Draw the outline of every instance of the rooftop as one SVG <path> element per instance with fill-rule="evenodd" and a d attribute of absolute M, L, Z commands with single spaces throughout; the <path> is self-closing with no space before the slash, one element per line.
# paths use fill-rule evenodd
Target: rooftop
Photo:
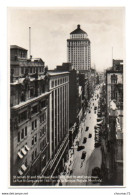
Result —
<path fill-rule="evenodd" d="M 69 74 L 69 72 L 67 71 L 60 72 L 52 71 L 48 71 L 48 75 L 51 76 L 60 75 L 65 74 Z"/>
<path fill-rule="evenodd" d="M 21 49 L 27 51 L 27 49 L 20 47 L 16 45 L 11 45 L 10 48 L 13 49 Z"/>
<path fill-rule="evenodd" d="M 77 29 L 76 29 L 69 34 L 88 34 L 80 28 L 80 25 L 77 25 Z"/>

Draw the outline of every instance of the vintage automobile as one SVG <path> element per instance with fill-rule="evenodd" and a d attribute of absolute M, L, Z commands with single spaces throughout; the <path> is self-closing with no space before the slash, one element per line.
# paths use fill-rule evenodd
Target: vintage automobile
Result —
<path fill-rule="evenodd" d="M 90 139 L 92 136 L 92 134 L 90 132 L 88 136 Z"/>
<path fill-rule="evenodd" d="M 86 151 L 83 151 L 82 154 L 81 159 L 85 159 L 86 157 Z"/>
<path fill-rule="evenodd" d="M 89 127 L 87 125 L 85 131 L 88 131 L 89 129 Z"/>
<path fill-rule="evenodd" d="M 93 183 L 97 183 L 100 181 L 98 180 L 102 178 L 102 176 L 101 169 L 98 167 L 96 167 L 92 169 L 92 173 L 91 178 Z"/>
<path fill-rule="evenodd" d="M 83 144 L 86 143 L 87 139 L 88 138 L 84 137 L 83 142 Z"/>

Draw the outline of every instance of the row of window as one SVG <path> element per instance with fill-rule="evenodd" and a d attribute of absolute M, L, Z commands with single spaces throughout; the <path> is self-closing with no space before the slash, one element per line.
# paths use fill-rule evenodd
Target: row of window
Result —
<path fill-rule="evenodd" d="M 32 146 L 36 144 L 37 142 L 37 134 L 35 134 L 32 138 L 31 144 Z"/>
<path fill-rule="evenodd" d="M 55 87 L 55 86 L 59 85 L 68 81 L 68 77 L 63 77 L 65 78 L 61 78 L 56 80 L 52 80 L 51 85 L 51 87 Z"/>
<path fill-rule="evenodd" d="M 36 118 L 33 122 L 32 120 L 32 130 L 35 130 L 37 127 L 37 120 Z"/>
<path fill-rule="evenodd" d="M 41 130 L 40 128 L 40 138 L 44 135 L 46 135 L 46 131 L 47 127 L 45 124 L 44 126 Z"/>
<path fill-rule="evenodd" d="M 28 119 L 28 117 L 27 110 L 24 111 L 19 114 L 19 123 L 20 123 Z M 31 110 L 31 115 L 32 115 L 38 112 L 38 105 L 36 105 L 32 107 Z M 45 119 L 46 121 L 46 112 L 43 117 L 41 114 L 40 119 L 40 123 L 44 121 Z M 45 107 L 46 106 L 46 102 L 44 101 L 42 101 L 41 104 L 41 109 Z M 37 124 L 36 120 L 34 125 L 32 122 L 32 129 L 33 131 L 36 126 L 37 128 Z"/>
<path fill-rule="evenodd" d="M 40 146 L 40 150 L 42 151 L 46 145 L 47 144 L 46 139 L 46 137 L 41 141 Z"/>
<path fill-rule="evenodd" d="M 32 153 L 31 157 L 32 155 L 32 161 L 34 161 L 37 156 L 37 147 Z"/>
<path fill-rule="evenodd" d="M 26 136 L 27 138 L 27 125 L 26 127 L 22 129 L 22 130 L 18 132 L 18 143 L 24 139 Z"/>
<path fill-rule="evenodd" d="M 46 112 L 40 116 L 40 123 L 46 122 Z"/>
<path fill-rule="evenodd" d="M 30 73 L 34 73 L 38 71 L 39 72 L 44 72 L 44 67 L 31 67 L 27 68 L 21 67 L 21 74 L 25 74 L 26 72 Z"/>

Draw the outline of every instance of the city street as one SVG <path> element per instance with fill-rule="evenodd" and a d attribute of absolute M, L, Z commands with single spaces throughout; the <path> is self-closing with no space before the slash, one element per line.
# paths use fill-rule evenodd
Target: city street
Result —
<path fill-rule="evenodd" d="M 74 142 L 74 154 L 71 154 L 71 161 L 70 166 L 71 164 L 70 170 L 71 168 L 72 172 L 70 175 L 71 176 L 77 176 L 75 177 L 82 176 L 91 176 L 92 170 L 95 167 L 101 167 L 102 157 L 102 155 L 100 147 L 98 148 L 94 148 L 94 143 L 95 143 L 94 139 L 95 135 L 94 126 L 96 125 L 97 121 L 97 109 L 95 114 L 94 107 L 97 106 L 98 108 L 98 103 L 97 94 L 99 94 L 100 90 L 98 89 L 97 91 L 96 89 L 93 97 L 90 101 L 89 107 L 90 106 L 89 110 L 87 110 L 85 118 L 81 124 L 80 125 L 79 133 L 77 137 Z M 74 182 L 68 181 L 64 183 L 62 179 L 63 186 L 64 185 L 92 185 L 91 183 L 83 180 L 82 182 L 78 181 Z M 84 149 L 77 151 L 76 142 L 77 139 L 79 142 L 79 146 L 84 146 Z M 82 153 L 84 150 L 86 153 L 86 155 L 85 160 L 81 159 Z M 86 143 L 83 143 L 84 137 L 86 137 L 87 138 Z M 92 137 L 90 138 L 89 139 L 89 134 L 92 134 Z M 89 127 L 88 131 L 86 131 L 86 127 Z M 89 112 L 90 110 L 90 114 Z"/>

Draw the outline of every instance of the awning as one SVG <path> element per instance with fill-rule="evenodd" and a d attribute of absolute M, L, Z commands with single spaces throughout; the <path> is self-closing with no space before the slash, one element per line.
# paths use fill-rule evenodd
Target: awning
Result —
<path fill-rule="evenodd" d="M 30 149 L 26 144 L 25 147 L 28 152 Z"/>
<path fill-rule="evenodd" d="M 21 153 L 21 152 L 16 153 L 18 154 L 19 158 L 21 158 L 22 160 L 23 156 Z"/>
<path fill-rule="evenodd" d="M 23 164 L 21 167 L 23 170 L 24 171 L 26 171 L 27 167 Z"/>
<path fill-rule="evenodd" d="M 25 150 L 25 148 L 22 148 L 21 150 L 24 155 L 28 154 L 27 153 Z"/>
<path fill-rule="evenodd" d="M 21 170 L 18 170 L 18 172 L 20 176 L 24 174 L 23 173 Z"/>
<path fill-rule="evenodd" d="M 102 120 L 98 122 L 97 121 L 97 125 L 102 124 L 103 120 Z"/>
<path fill-rule="evenodd" d="M 97 120 L 102 120 L 102 117 L 98 117 Z"/>

